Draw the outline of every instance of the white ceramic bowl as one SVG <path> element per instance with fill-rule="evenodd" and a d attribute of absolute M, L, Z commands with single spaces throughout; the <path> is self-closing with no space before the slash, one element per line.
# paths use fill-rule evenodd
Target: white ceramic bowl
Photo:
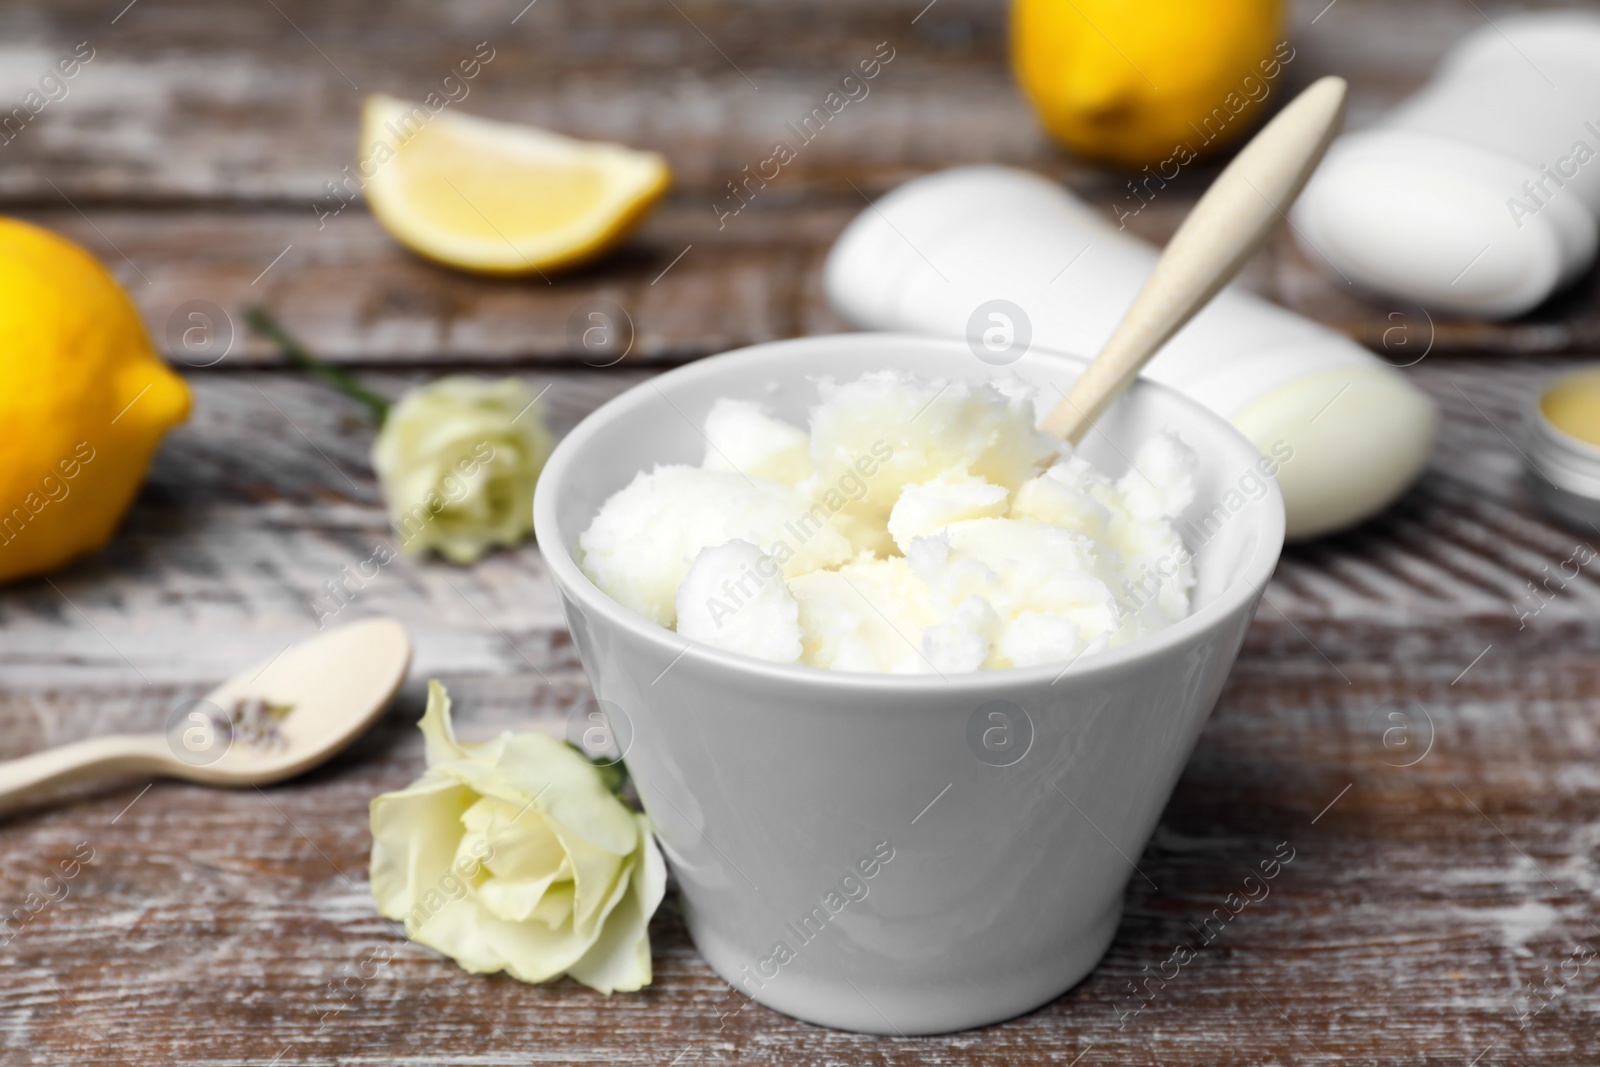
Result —
<path fill-rule="evenodd" d="M 1052 1000 L 1092 970 L 1117 929 L 1125 886 L 1226 678 L 1283 543 L 1284 511 L 1276 485 L 1260 476 L 1258 450 L 1221 418 L 1170 390 L 1141 381 L 1103 418 L 1082 449 L 1102 470 L 1120 472 L 1139 441 L 1171 427 L 1202 456 L 1198 500 L 1185 519 L 1211 518 L 1186 532 L 1198 575 L 1194 614 L 1157 635 L 1073 664 L 940 676 L 871 675 L 772 664 L 692 643 L 642 618 L 596 589 L 575 563 L 576 539 L 608 496 L 655 463 L 699 463 L 705 448 L 698 426 L 718 396 L 758 399 L 800 424 L 817 398 L 813 377 L 851 378 L 880 367 L 961 378 L 1015 373 L 1053 392 L 1080 374 L 1083 361 L 1034 351 L 1004 370 L 980 363 L 964 343 L 895 335 L 855 334 L 774 342 L 698 361 L 640 384 L 594 412 L 561 442 L 542 474 L 534 504 L 536 532 L 596 696 L 626 715 L 627 763 L 680 885 L 690 932 L 710 966 L 747 995 L 802 1020 L 887 1035 L 944 1032 L 1000 1021 Z"/>

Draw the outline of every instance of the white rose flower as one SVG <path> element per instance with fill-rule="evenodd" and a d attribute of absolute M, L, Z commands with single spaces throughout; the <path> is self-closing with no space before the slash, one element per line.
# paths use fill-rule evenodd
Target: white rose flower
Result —
<path fill-rule="evenodd" d="M 381 915 L 404 921 L 408 938 L 448 955 L 470 973 L 507 972 L 523 982 L 542 982 L 565 973 L 600 992 L 633 991 L 652 982 L 648 922 L 664 895 L 665 866 L 645 816 L 632 812 L 608 788 L 599 769 L 567 744 L 542 734 L 507 734 L 487 744 L 460 744 L 452 733 L 449 699 L 442 684 L 431 680 L 426 711 L 420 725 L 427 743 L 427 771 L 407 789 L 378 796 L 371 803 L 371 885 Z"/>
<path fill-rule="evenodd" d="M 531 507 L 535 483 L 554 445 L 533 391 L 515 378 L 494 382 L 456 375 L 410 390 L 392 407 L 374 443 L 372 456 L 391 521 L 404 549 L 417 553 L 432 547 L 455 564 L 472 563 L 493 545 L 515 545 L 533 530 Z"/>

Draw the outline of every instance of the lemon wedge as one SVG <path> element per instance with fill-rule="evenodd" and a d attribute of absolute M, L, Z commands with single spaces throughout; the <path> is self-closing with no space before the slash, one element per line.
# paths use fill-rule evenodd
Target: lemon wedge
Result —
<path fill-rule="evenodd" d="M 417 253 L 453 267 L 494 274 L 540 273 L 586 261 L 611 248 L 630 232 L 668 188 L 671 172 L 662 156 L 607 143 L 581 141 L 536 128 L 443 111 L 376 94 L 365 101 L 359 169 L 370 209 L 391 235 Z"/>

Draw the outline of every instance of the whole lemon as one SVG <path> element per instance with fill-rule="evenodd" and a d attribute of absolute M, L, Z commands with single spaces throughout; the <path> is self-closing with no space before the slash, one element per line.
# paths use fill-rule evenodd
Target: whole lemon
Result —
<path fill-rule="evenodd" d="M 1262 114 L 1261 102 L 1281 84 L 1282 68 L 1295 56 L 1292 47 L 1280 37 L 1282 22 L 1281 0 L 1015 0 L 1012 11 L 1011 49 L 1014 72 L 1048 131 L 1071 149 L 1089 157 L 1137 167 L 1173 159 L 1179 165 L 1240 136 Z"/>
<path fill-rule="evenodd" d="M 0 435 L 0 581 L 49 571 L 106 543 L 130 503 L 164 433 L 188 415 L 191 397 L 183 380 L 169 370 L 153 350 L 135 306 L 102 265 L 81 247 L 45 230 L 17 220 L 0 218 L 0 424 L 6 431 Z"/>

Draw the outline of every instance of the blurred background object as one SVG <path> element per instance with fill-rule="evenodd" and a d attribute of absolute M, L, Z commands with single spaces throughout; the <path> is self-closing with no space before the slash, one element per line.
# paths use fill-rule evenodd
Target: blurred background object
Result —
<path fill-rule="evenodd" d="M 1578 527 L 1596 528 L 1600 521 L 1600 365 L 1589 364 L 1555 376 L 1529 397 L 1523 419 L 1525 475 L 1528 491 L 1551 513 Z M 1594 559 L 1592 548 L 1583 563 Z"/>
<path fill-rule="evenodd" d="M 967 338 L 983 361 L 1002 366 L 1035 347 L 1085 355 L 1099 350 L 1154 268 L 1156 250 L 1107 224 L 1093 209 L 1053 183 L 1023 171 L 996 167 L 955 168 L 908 182 L 856 217 L 836 243 L 824 271 L 824 288 L 840 313 L 860 327 Z M 1344 336 L 1230 286 L 1167 343 L 1142 372 L 1228 417 L 1263 453 L 1284 460 L 1276 475 L 1284 497 L 1291 540 L 1327 535 L 1368 519 L 1397 498 L 1425 468 L 1436 422 L 1434 404 L 1396 370 Z M 982 344 L 998 326 L 1004 343 Z"/>
<path fill-rule="evenodd" d="M 83 248 L 49 231 L 12 219 L 0 219 L 0 427 L 0 582 L 50 571 L 100 547 L 110 538 L 138 490 L 148 464 L 166 432 L 187 417 L 190 406 L 189 388 L 154 352 L 135 306 L 105 268 Z"/>
<path fill-rule="evenodd" d="M 443 111 L 447 102 L 434 97 L 417 104 L 380 95 L 369 97 L 364 109 L 358 173 L 364 179 L 361 189 L 375 216 L 396 239 L 418 253 L 446 265 L 489 274 L 539 274 L 579 265 L 606 253 L 627 237 L 670 186 L 670 172 L 662 156 L 629 150 L 619 145 L 587 142 L 526 126 Z"/>
<path fill-rule="evenodd" d="M 1013 0 L 1010 50 L 1016 77 L 1046 129 L 1065 146 L 1089 158 L 1137 168 L 1164 163 L 1176 167 L 1236 142 L 1266 114 L 1265 101 L 1294 50 L 1283 37 L 1282 0 Z"/>
<path fill-rule="evenodd" d="M 1302 246 L 1335 277 L 1372 291 L 1376 299 L 1406 298 L 1433 310 L 1502 320 L 1528 312 L 1589 269 L 1596 250 L 1596 213 L 1600 211 L 1600 146 L 1600 13 L 1553 12 L 1513 16 L 1482 27 L 1456 43 L 1426 86 L 1375 123 L 1333 145 L 1323 167 L 1292 213 Z"/>

